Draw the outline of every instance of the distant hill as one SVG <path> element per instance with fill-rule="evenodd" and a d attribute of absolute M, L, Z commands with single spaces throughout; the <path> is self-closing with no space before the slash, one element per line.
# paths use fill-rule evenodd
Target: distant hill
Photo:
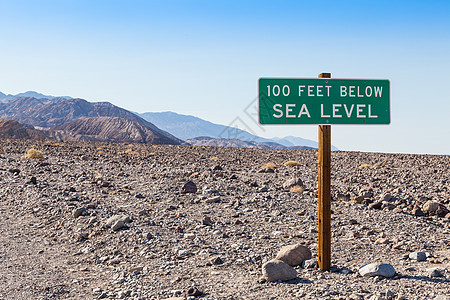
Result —
<path fill-rule="evenodd" d="M 318 147 L 318 142 L 298 137 L 291 136 L 287 136 L 283 138 L 274 137 L 272 140 L 287 147 L 292 147 L 300 145 L 310 147 L 317 149 Z M 334 146 L 331 147 L 333 151 L 339 151 L 339 149 Z"/>
<path fill-rule="evenodd" d="M 27 127 L 14 120 L 6 119 L 0 119 L 0 138 L 5 139 L 11 138 L 16 139 L 29 139 L 44 140 L 49 137 L 42 131 Z"/>
<path fill-rule="evenodd" d="M 279 149 L 283 149 L 287 148 L 282 145 L 275 143 L 266 143 L 262 142 L 262 143 L 248 141 L 244 141 L 237 139 L 211 138 L 213 137 L 198 137 L 194 138 L 185 140 L 185 142 L 191 145 L 200 146 L 208 146 L 229 147 L 252 148 L 264 148 Z"/>
<path fill-rule="evenodd" d="M 110 142 L 144 143 L 159 144 L 180 144 L 181 141 L 170 138 L 158 132 L 151 129 L 146 125 L 134 120 L 116 117 L 92 117 L 88 118 L 84 117 L 63 124 L 55 126 L 49 129 L 50 136 L 59 140 L 68 141 L 87 141 Z"/>
<path fill-rule="evenodd" d="M 49 99 L 45 98 L 39 99 L 31 97 L 20 97 L 7 102 L 0 102 L 0 118 L 11 119 L 15 120 L 23 124 L 30 125 L 41 128 L 48 128 L 67 123 L 83 117 L 116 117 L 136 121 L 152 131 L 157 138 L 151 139 L 150 140 L 160 141 L 165 144 L 169 143 L 174 144 L 179 144 L 183 142 L 169 133 L 160 129 L 151 123 L 131 112 L 107 102 L 89 102 L 83 99 L 78 98 L 74 99 L 57 98 Z M 82 132 L 77 133 L 82 135 Z"/>
<path fill-rule="evenodd" d="M 315 148 L 303 146 L 297 146 L 287 147 L 283 145 L 277 143 L 271 142 L 258 142 L 244 141 L 237 139 L 228 139 L 205 137 L 197 137 L 192 139 L 187 139 L 185 142 L 191 145 L 200 146 L 206 146 L 229 147 L 252 148 L 282 149 L 302 150 L 315 149 Z"/>
<path fill-rule="evenodd" d="M 147 112 L 138 115 L 162 129 L 167 131 L 179 138 L 184 140 L 202 136 L 217 138 L 234 139 L 239 139 L 244 141 L 267 142 L 271 142 L 270 140 L 253 135 L 243 130 L 210 122 L 194 116 L 180 114 L 172 112 Z"/>
<path fill-rule="evenodd" d="M 46 95 L 33 91 L 26 91 L 28 92 L 20 93 L 15 95 L 9 94 L 7 95 L 1 92 L 0 93 L 0 101 L 10 101 L 17 98 L 24 97 L 32 97 L 38 99 L 52 99 L 57 98 L 68 99 L 72 99 L 71 97 L 65 96 L 58 97 L 54 96 Z"/>
<path fill-rule="evenodd" d="M 318 143 L 314 141 L 297 137 L 290 136 L 283 138 L 273 138 L 271 139 L 259 137 L 240 129 L 213 123 L 194 116 L 180 114 L 167 111 L 169 112 L 147 112 L 138 115 L 162 129 L 167 131 L 179 138 L 186 140 L 190 140 L 199 137 L 209 137 L 220 140 L 225 139 L 238 140 L 251 143 L 270 143 L 281 144 L 287 148 L 296 146 L 299 147 L 314 148 L 318 149 Z M 207 143 L 226 143 L 223 141 L 210 141 Z M 338 150 L 336 147 L 332 146 L 332 150 Z"/>

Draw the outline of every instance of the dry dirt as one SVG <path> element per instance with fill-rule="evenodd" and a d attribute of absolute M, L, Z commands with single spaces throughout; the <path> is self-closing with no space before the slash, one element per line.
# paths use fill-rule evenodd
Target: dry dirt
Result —
<path fill-rule="evenodd" d="M 450 219 L 426 213 L 422 216 L 420 209 L 430 200 L 440 203 L 441 208 L 450 208 L 450 156 L 338 152 L 332 153 L 332 272 L 297 267 L 298 278 L 287 282 L 264 282 L 260 280 L 262 263 L 275 257 L 281 246 L 298 243 L 307 245 L 317 260 L 317 151 L 308 151 L 181 146 L 36 142 L 22 140 L 0 141 L 0 278 L 2 299 L 166 299 L 171 297 L 209 299 L 443 299 L 450 294 Z M 360 266 L 374 262 L 390 263 L 398 274 L 392 278 L 362 277 L 357 273 Z M 292 178 L 300 178 L 304 185 L 302 193 L 289 192 L 282 185 Z M 107 219 L 119 215 L 127 216 L 131 222 L 120 223 L 116 231 L 107 225 Z M 428 252 L 428 259 L 420 263 L 404 257 L 415 251 Z M 30 147 L 42 151 L 44 159 L 21 158 Z M 182 193 L 183 185 L 191 179 L 198 189 L 197 193 Z M 427 269 L 440 267 L 443 277 L 429 277 Z M 391 194 L 378 210 L 372 206 L 387 193 Z M 264 173 L 259 167 L 271 162 L 277 166 Z M 289 160 L 298 161 L 298 166 L 283 166 Z M 198 290 L 198 296 L 188 296 L 187 291 L 194 292 L 193 286 Z"/>

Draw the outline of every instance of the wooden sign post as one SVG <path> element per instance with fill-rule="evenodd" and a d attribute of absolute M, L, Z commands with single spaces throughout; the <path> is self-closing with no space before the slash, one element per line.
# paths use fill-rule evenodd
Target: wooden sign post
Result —
<path fill-rule="evenodd" d="M 331 124 L 357 124 L 361 125 L 376 124 L 390 124 L 390 80 L 356 79 L 331 79 L 331 73 L 322 73 L 316 78 L 259 78 L 259 123 L 263 125 L 268 124 L 318 124 L 319 145 L 318 154 L 319 170 L 318 193 L 318 263 L 321 270 L 329 270 L 331 265 L 331 193 L 330 189 L 331 179 Z"/>
<path fill-rule="evenodd" d="M 319 164 L 318 175 L 318 250 L 318 260 L 319 268 L 324 271 L 329 269 L 331 265 L 331 194 L 330 190 L 331 178 L 331 125 L 318 125 L 318 140 L 319 144 L 318 153 L 318 160 Z M 318 78 L 331 78 L 331 73 L 321 73 Z"/>

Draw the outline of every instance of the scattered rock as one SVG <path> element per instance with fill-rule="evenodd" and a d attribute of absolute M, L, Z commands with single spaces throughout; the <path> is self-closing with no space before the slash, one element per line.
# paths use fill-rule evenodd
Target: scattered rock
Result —
<path fill-rule="evenodd" d="M 297 186 L 303 187 L 303 181 L 299 178 L 291 178 L 284 182 L 283 184 L 283 188 L 287 190 L 288 190 L 292 187 Z"/>
<path fill-rule="evenodd" d="M 318 268 L 318 260 L 316 259 L 307 259 L 309 260 L 304 260 L 301 265 L 302 268 L 307 269 L 311 269 Z"/>
<path fill-rule="evenodd" d="M 87 210 L 83 207 L 78 207 L 80 208 L 75 208 L 72 212 L 73 219 L 74 217 L 75 219 L 83 215 L 83 213 Z"/>
<path fill-rule="evenodd" d="M 368 205 L 370 206 L 367 206 L 371 209 L 381 209 L 383 204 L 382 201 L 377 201 L 379 202 L 375 202 Z"/>
<path fill-rule="evenodd" d="M 111 227 L 112 230 L 115 231 L 116 231 L 124 227 L 125 226 L 125 222 L 123 220 L 119 220 L 115 222 Z"/>
<path fill-rule="evenodd" d="M 375 263 L 371 263 L 363 266 L 359 269 L 359 274 L 362 276 L 374 277 L 375 276 L 392 277 L 394 276 L 396 272 L 393 266 L 389 264 Z"/>
<path fill-rule="evenodd" d="M 425 215 L 423 211 L 419 208 L 414 208 L 411 213 L 412 215 L 420 217 L 420 216 L 424 216 Z"/>
<path fill-rule="evenodd" d="M 431 268 L 426 270 L 428 276 L 432 278 L 435 277 L 444 277 L 445 270 L 440 268 Z"/>
<path fill-rule="evenodd" d="M 132 222 L 131 221 L 131 220 L 128 216 L 124 215 L 115 215 L 107 219 L 106 224 L 107 227 L 111 227 L 119 221 L 120 221 L 124 224 Z"/>
<path fill-rule="evenodd" d="M 263 278 L 269 281 L 279 281 L 277 280 L 286 281 L 291 280 L 297 278 L 297 271 L 293 268 L 281 260 L 273 259 L 263 264 L 262 268 Z"/>
<path fill-rule="evenodd" d="M 427 259 L 426 253 L 424 252 L 413 252 L 409 254 L 409 259 L 419 261 L 419 262 L 422 261 L 426 261 Z"/>
<path fill-rule="evenodd" d="M 211 226 L 213 223 L 212 219 L 209 216 L 205 216 L 202 221 L 202 224 L 207 226 Z"/>
<path fill-rule="evenodd" d="M 185 292 L 186 296 L 192 296 L 197 297 L 203 295 L 203 291 L 202 293 L 197 287 L 191 287 Z"/>
<path fill-rule="evenodd" d="M 205 202 L 206 203 L 217 203 L 221 201 L 221 197 L 219 196 L 214 196 L 214 197 L 206 199 Z"/>
<path fill-rule="evenodd" d="M 436 213 L 436 212 L 439 208 L 439 203 L 436 202 L 431 200 L 428 200 L 422 207 L 422 211 L 426 214 L 432 214 Z"/>
<path fill-rule="evenodd" d="M 276 259 L 280 260 L 286 263 L 291 266 L 296 266 L 301 265 L 304 260 L 309 260 L 312 256 L 311 252 L 309 248 L 303 245 L 299 244 L 293 244 L 295 245 L 290 245 L 282 247 L 278 253 L 276 257 Z"/>
<path fill-rule="evenodd" d="M 192 181 L 188 181 L 183 185 L 181 193 L 195 193 L 197 192 L 197 188 L 196 184 Z"/>

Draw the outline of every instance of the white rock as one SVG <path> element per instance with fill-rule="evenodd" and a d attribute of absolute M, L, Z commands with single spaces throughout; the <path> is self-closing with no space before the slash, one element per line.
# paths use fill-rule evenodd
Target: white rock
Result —
<path fill-rule="evenodd" d="M 412 260 L 422 261 L 426 261 L 427 257 L 425 252 L 413 252 L 409 254 L 409 258 Z"/>
<path fill-rule="evenodd" d="M 309 248 L 303 245 L 299 244 L 293 244 L 295 245 L 290 245 L 282 247 L 278 253 L 276 257 L 276 259 L 284 261 L 286 263 L 291 266 L 296 266 L 301 265 L 304 260 L 309 260 L 312 256 L 311 252 Z"/>
<path fill-rule="evenodd" d="M 435 201 L 429 200 L 423 205 L 422 210 L 425 213 L 433 213 L 437 211 L 439 207 L 439 203 L 438 203 Z"/>
<path fill-rule="evenodd" d="M 297 271 L 293 268 L 284 262 L 276 259 L 273 259 L 263 264 L 262 269 L 263 277 L 268 281 L 275 281 L 279 280 L 284 281 L 295 279 L 297 276 Z"/>
<path fill-rule="evenodd" d="M 130 218 L 128 216 L 124 215 L 115 215 L 107 219 L 106 224 L 107 227 L 109 227 L 113 226 L 116 222 L 121 221 L 125 224 L 131 222 Z"/>
<path fill-rule="evenodd" d="M 123 220 L 119 220 L 115 222 L 111 227 L 112 230 L 115 231 L 119 230 L 120 229 L 125 226 L 125 222 Z"/>
<path fill-rule="evenodd" d="M 389 264 L 375 263 L 371 263 L 363 266 L 359 269 L 359 274 L 362 276 L 366 276 L 371 277 L 375 276 L 392 277 L 394 276 L 396 272 L 393 266 Z"/>

